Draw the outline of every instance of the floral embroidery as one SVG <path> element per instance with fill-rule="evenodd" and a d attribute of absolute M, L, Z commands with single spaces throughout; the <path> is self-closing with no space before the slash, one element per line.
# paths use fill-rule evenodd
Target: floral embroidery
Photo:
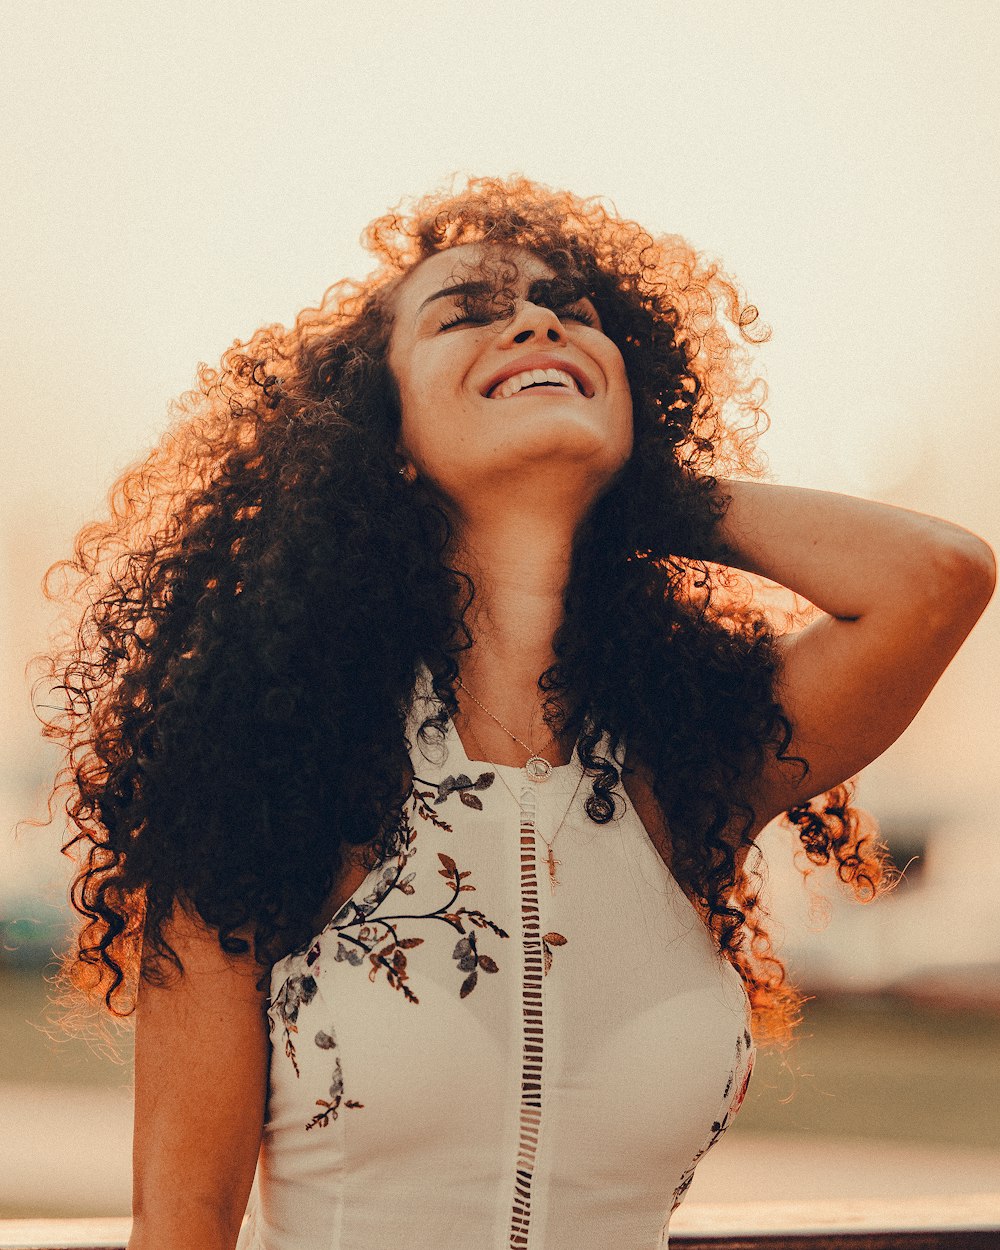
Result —
<path fill-rule="evenodd" d="M 300 1006 L 309 1004 L 313 999 L 317 991 L 317 983 L 311 975 L 294 975 L 287 978 L 271 1005 L 281 1019 L 284 1033 L 284 1048 L 286 1056 L 290 1059 L 297 1077 L 299 1073 L 294 1043 L 291 1034 L 299 1032 L 297 1023 Z M 269 1015 L 269 1033 L 272 1028 L 273 1020 Z"/>
<path fill-rule="evenodd" d="M 307 1131 L 318 1126 L 326 1127 L 332 1119 L 337 1120 L 340 1105 L 354 1109 L 363 1108 L 364 1104 L 352 1099 L 343 1100 L 343 1084 L 341 1064 L 338 1056 L 335 1060 L 332 1082 L 329 1091 L 332 1101 L 318 1099 L 316 1105 L 321 1108 L 305 1126 Z M 336 1048 L 336 1040 L 331 1026 L 330 1033 L 320 1030 L 314 1038 L 315 1045 L 323 1049 L 331 1050 Z"/>
<path fill-rule="evenodd" d="M 457 960 L 459 969 L 468 973 L 460 989 L 460 998 L 464 998 L 474 989 L 477 982 L 479 968 L 488 973 L 498 972 L 498 966 L 490 956 L 479 953 L 476 947 L 476 937 L 474 931 L 466 937 L 461 938 L 456 945 L 451 957 Z"/>
<path fill-rule="evenodd" d="M 479 972 L 495 973 L 500 970 L 494 958 L 478 949 L 477 931 L 488 931 L 505 940 L 510 935 L 479 909 L 455 905 L 461 893 L 475 891 L 476 886 L 467 880 L 472 871 L 460 869 L 451 856 L 438 851 L 438 873 L 450 886 L 451 895 L 432 911 L 379 916 L 379 911 L 393 892 L 412 897 L 415 872 L 404 870 L 417 851 L 417 833 L 408 806 L 417 817 L 446 832 L 453 828 L 436 813 L 435 805 L 457 792 L 465 806 L 482 811 L 482 801 L 470 791 L 488 789 L 496 778 L 494 773 L 482 773 L 474 782 L 467 774 L 446 777 L 435 789 L 412 789 L 402 812 L 396 861 L 382 866 L 370 891 L 361 899 L 349 899 L 304 955 L 307 972 L 289 975 L 271 1005 L 284 1030 L 285 1053 L 299 1077 L 295 1045 L 300 1007 L 310 1004 L 317 994 L 318 961 L 330 935 L 337 935 L 333 960 L 357 967 L 369 962 L 369 980 L 373 982 L 381 975 L 413 1005 L 420 1001 L 408 983 L 407 953 L 426 940 L 418 936 L 401 937 L 396 925 L 406 920 L 438 920 L 450 925 L 461 935 L 451 955 L 464 977 L 458 993 L 463 1000 L 476 988 Z M 305 1128 L 327 1127 L 343 1107 L 364 1108 L 363 1102 L 345 1098 L 340 1057 L 336 1054 L 328 1098 L 315 1100 L 319 1109 Z M 333 1027 L 316 1033 L 313 1043 L 320 1049 L 333 1051 L 338 1048 Z M 561 934 L 545 934 L 546 972 L 552 959 L 548 943 L 559 946 L 567 941 Z M 422 785 L 434 785 L 414 777 Z"/>
<path fill-rule="evenodd" d="M 544 970 L 543 975 L 547 974 L 551 966 L 553 957 L 551 947 L 565 945 L 567 941 L 566 937 L 556 932 L 549 932 L 542 936 L 544 962 Z"/>
<path fill-rule="evenodd" d="M 737 1039 L 735 1060 L 728 1077 L 723 1094 L 723 1103 L 729 1097 L 737 1081 L 742 1059 L 746 1055 L 748 1062 L 736 1095 L 728 1105 L 721 1118 L 713 1122 L 709 1139 L 697 1153 L 673 1192 L 671 1214 L 677 1209 L 690 1186 L 698 1163 L 726 1131 L 741 1106 L 749 1086 L 754 1064 L 755 1052 L 752 1052 L 752 1037 L 745 1028 Z"/>
<path fill-rule="evenodd" d="M 752 1046 L 752 1039 L 748 1030 L 744 1030 L 742 1039 L 738 1039 L 735 1063 L 723 1095 L 724 1099 L 728 1097 L 735 1082 L 742 1050 L 749 1054 Z M 739 1092 L 729 1107 L 729 1115 L 735 1115 L 744 1100 L 749 1084 L 753 1068 L 753 1057 L 751 1057 Z"/>
<path fill-rule="evenodd" d="M 753 1068 L 753 1061 L 748 1067 L 740 1089 L 729 1110 L 729 1116 L 735 1116 L 744 1100 L 749 1087 Z"/>
<path fill-rule="evenodd" d="M 438 790 L 434 800 L 435 804 L 443 803 L 451 793 L 458 792 L 461 802 L 465 805 L 476 810 L 483 811 L 482 801 L 474 794 L 468 792 L 472 790 L 481 790 L 488 789 L 493 783 L 495 779 L 495 774 L 491 772 L 484 772 L 473 782 L 467 774 L 461 773 L 457 777 L 449 775 L 438 784 Z"/>
<path fill-rule="evenodd" d="M 288 977 L 275 997 L 271 1007 L 281 1021 L 284 1033 L 285 1053 L 290 1060 L 296 1077 L 300 1076 L 293 1034 L 298 1034 L 298 1020 L 300 1008 L 311 1003 L 317 994 L 318 984 L 312 975 L 295 974 Z M 335 1061 L 332 1081 L 329 1092 L 332 1100 L 317 1100 L 317 1104 L 321 1109 L 306 1126 L 307 1130 L 320 1124 L 326 1126 L 331 1118 L 336 1119 L 339 1107 L 363 1108 L 364 1104 L 357 1101 L 343 1099 L 343 1082 L 339 1055 Z M 336 1049 L 336 1041 L 331 1027 L 330 1033 L 320 1030 L 314 1038 L 315 1045 L 322 1049 Z M 273 1031 L 274 1018 L 269 1013 L 268 1022 L 269 1032 Z"/>
<path fill-rule="evenodd" d="M 508 938 L 509 934 L 477 908 L 453 907 L 460 893 L 475 890 L 476 886 L 466 880 L 471 871 L 461 871 L 450 856 L 438 852 L 441 867 L 437 870 L 452 889 L 451 897 L 430 912 L 377 915 L 378 911 L 394 889 L 408 896 L 413 894 L 413 873 L 403 877 L 404 867 L 417 851 L 416 843 L 417 831 L 404 807 L 400 849 L 396 863 L 384 869 L 374 890 L 359 904 L 347 904 L 329 926 L 339 937 L 334 959 L 358 966 L 367 958 L 370 964 L 369 978 L 373 983 L 383 971 L 390 986 L 401 991 L 408 1002 L 416 1004 L 420 1000 L 408 984 L 407 951 L 424 943 L 423 937 L 401 937 L 396 926 L 400 920 L 434 919 L 449 924 L 462 936 L 453 953 L 460 971 L 467 973 L 460 989 L 460 997 L 464 998 L 476 987 L 477 971 L 494 972 L 498 970 L 495 960 L 477 950 L 474 931 L 467 931 L 467 923 L 478 929 L 488 929 L 501 938 Z M 412 789 L 413 809 L 422 818 L 441 828 L 442 823 L 428 802 L 432 793 Z"/>

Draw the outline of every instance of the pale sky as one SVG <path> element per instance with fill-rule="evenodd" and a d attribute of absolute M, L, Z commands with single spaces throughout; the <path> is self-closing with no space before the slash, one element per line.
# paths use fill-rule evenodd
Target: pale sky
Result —
<path fill-rule="evenodd" d="M 22 671 L 40 610 L 26 591 L 102 503 L 113 476 L 159 436 L 169 399 L 193 384 L 195 367 L 267 321 L 289 321 L 336 279 L 372 268 L 356 242 L 365 223 L 405 197 L 438 188 L 450 175 L 521 172 L 550 185 L 605 198 L 655 232 L 680 232 L 734 273 L 775 334 L 756 356 L 769 385 L 772 426 L 763 443 L 776 481 L 872 496 L 950 518 L 1000 545 L 996 403 L 998 373 L 1000 51 L 994 2 L 777 0 L 722 3 L 333 3 L 64 3 L 7 4 L 0 58 L 4 186 L 0 496 L 3 689 L 10 723 L 24 724 Z M 995 692 L 996 603 L 931 698 L 936 708 L 879 762 L 911 785 L 938 786 L 938 804 L 984 779 L 1000 729 Z"/>

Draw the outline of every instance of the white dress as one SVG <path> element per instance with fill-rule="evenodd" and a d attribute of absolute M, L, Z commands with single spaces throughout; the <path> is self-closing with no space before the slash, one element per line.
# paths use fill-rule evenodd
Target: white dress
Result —
<path fill-rule="evenodd" d="M 583 809 L 591 784 L 577 757 L 536 784 L 520 768 L 469 761 L 450 719 L 443 744 L 424 747 L 415 734 L 434 707 L 428 671 L 420 666 L 408 730 L 414 774 L 399 852 L 374 870 L 307 949 L 274 964 L 268 1013 L 272 1047 L 268 1104 L 258 1166 L 237 1250 L 664 1250 L 669 1219 L 690 1184 L 696 1162 L 727 1128 L 745 1093 L 754 1059 L 749 1002 L 739 973 L 716 953 L 703 923 L 659 857 L 632 805 L 619 797 L 615 820 L 596 825 Z M 554 847 L 559 885 L 552 892 L 541 834 L 550 839 L 566 815 Z"/>

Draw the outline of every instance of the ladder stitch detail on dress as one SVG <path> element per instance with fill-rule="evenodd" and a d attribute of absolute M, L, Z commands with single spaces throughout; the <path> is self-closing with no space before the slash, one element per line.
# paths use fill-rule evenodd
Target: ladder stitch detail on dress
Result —
<path fill-rule="evenodd" d="M 532 784 L 526 783 L 520 798 L 520 876 L 524 962 L 522 999 L 523 1049 L 518 1151 L 516 1165 L 509 1242 L 510 1250 L 524 1250 L 528 1245 L 530 1223 L 533 1174 L 541 1119 L 541 1081 L 543 1050 L 543 1019 L 542 1006 L 543 948 L 540 926 L 535 837 L 537 797 Z"/>

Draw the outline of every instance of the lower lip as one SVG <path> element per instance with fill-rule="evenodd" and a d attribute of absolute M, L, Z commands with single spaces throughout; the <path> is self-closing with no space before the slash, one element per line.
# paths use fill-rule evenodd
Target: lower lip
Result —
<path fill-rule="evenodd" d="M 510 399 L 516 398 L 522 395 L 547 393 L 556 394 L 571 395 L 583 397 L 579 391 L 563 387 L 552 387 L 538 386 L 521 390 L 505 398 Z M 495 396 L 490 396 L 489 399 L 496 402 L 504 402 L 501 400 L 497 400 Z"/>

